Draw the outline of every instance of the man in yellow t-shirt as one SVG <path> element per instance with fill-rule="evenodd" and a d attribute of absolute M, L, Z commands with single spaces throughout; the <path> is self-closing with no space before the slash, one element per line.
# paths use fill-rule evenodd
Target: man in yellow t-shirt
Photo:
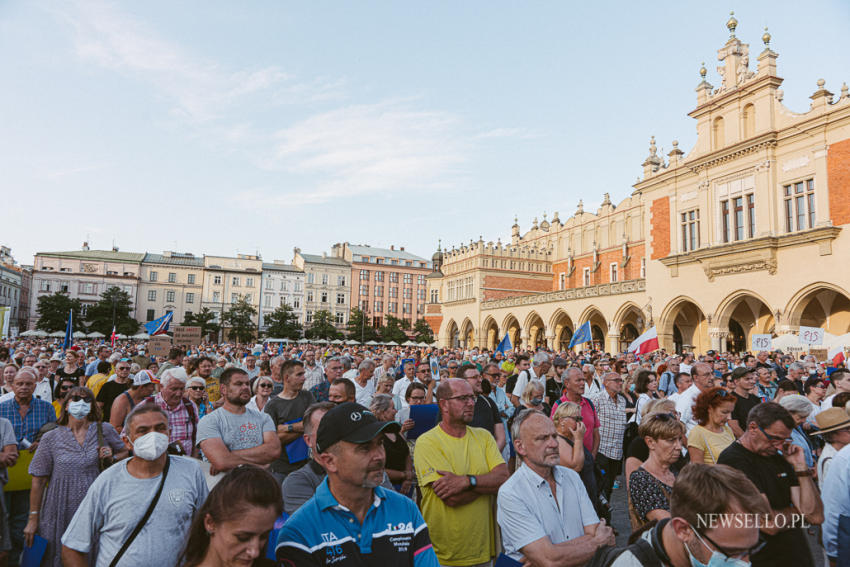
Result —
<path fill-rule="evenodd" d="M 111 372 L 111 365 L 107 360 L 98 362 L 96 373 L 89 378 L 86 383 L 86 387 L 90 389 L 96 398 L 103 385 L 107 382 Z"/>
<path fill-rule="evenodd" d="M 492 511 L 492 501 L 499 488 L 509 478 L 508 470 L 493 436 L 484 429 L 467 426 L 473 420 L 476 397 L 470 385 L 463 379 L 449 379 L 441 382 L 436 392 L 442 420 L 438 425 L 418 438 L 414 453 L 414 461 L 422 496 L 422 510 L 438 560 L 443 567 L 470 567 L 489 564 L 495 553 L 495 523 Z"/>

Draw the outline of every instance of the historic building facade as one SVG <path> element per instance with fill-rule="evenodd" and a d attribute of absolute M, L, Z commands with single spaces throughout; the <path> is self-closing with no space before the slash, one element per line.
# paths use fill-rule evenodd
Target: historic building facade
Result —
<path fill-rule="evenodd" d="M 89 306 L 98 302 L 103 292 L 114 286 L 126 292 L 129 296 L 134 312 L 136 303 L 141 263 L 145 255 L 142 253 L 122 252 L 115 248 L 111 250 L 91 250 L 85 242 L 80 251 L 50 252 L 39 252 L 35 255 L 30 296 L 28 326 L 34 329 L 38 319 L 37 309 L 39 297 L 59 292 L 64 292 L 81 301 L 83 320 Z"/>
<path fill-rule="evenodd" d="M 351 263 L 342 258 L 328 256 L 325 252 L 321 255 L 306 254 L 302 253 L 300 248 L 295 248 L 292 264 L 305 273 L 304 324 L 306 328 L 313 322 L 313 315 L 318 311 L 327 311 L 331 314 L 333 322 L 338 329 L 343 329 L 347 323 L 350 310 L 351 280 Z"/>
<path fill-rule="evenodd" d="M 273 263 L 263 263 L 262 286 L 262 299 L 260 305 L 259 318 L 261 331 L 265 331 L 267 327 L 265 316 L 281 306 L 286 304 L 292 308 L 299 324 L 304 322 L 304 297 L 305 275 L 304 271 L 291 264 L 276 259 Z"/>
<path fill-rule="evenodd" d="M 615 205 L 606 194 L 599 210 L 586 213 L 581 202 L 569 219 L 537 222 L 523 235 L 515 222 L 510 243 L 478 241 L 435 254 L 426 317 L 443 345 L 494 347 L 507 332 L 513 345 L 565 347 L 576 327 L 590 320 L 595 344 L 609 351 L 620 351 L 641 332 L 656 325 L 661 345 L 669 350 L 749 350 L 752 334 L 795 334 L 801 325 L 820 327 L 837 336 L 850 330 L 850 271 L 842 267 L 850 249 L 850 143 L 850 95 L 845 84 L 837 97 L 819 80 L 808 110 L 796 113 L 785 106 L 774 53 L 767 31 L 754 69 L 749 66 L 749 46 L 736 37 L 737 20 L 729 18 L 729 40 L 717 51 L 719 87 L 709 85 L 706 68 L 700 69 L 696 108 L 688 115 L 697 122 L 697 142 L 686 155 L 675 140 L 667 156 L 658 155 L 654 137 L 639 180 L 630 195 Z"/>
<path fill-rule="evenodd" d="M 406 321 L 411 324 L 424 315 L 427 290 L 426 277 L 432 271 L 430 261 L 406 251 L 403 247 L 378 248 L 367 245 L 353 245 L 346 242 L 335 244 L 332 248 L 332 255 L 337 258 L 341 258 L 351 263 L 351 293 L 350 306 L 359 308 L 365 315 L 370 324 L 376 328 L 383 326 L 386 316 L 392 316 Z"/>
<path fill-rule="evenodd" d="M 146 253 L 142 261 L 137 304 L 135 318 L 141 322 L 151 321 L 170 312 L 174 313 L 173 324 L 181 324 L 189 314 L 200 312 L 203 290 L 204 259 L 189 253 L 165 251 L 161 254 Z"/>
<path fill-rule="evenodd" d="M 222 314 L 242 297 L 258 311 L 259 307 L 263 261 L 258 255 L 239 254 L 235 257 L 215 256 L 204 256 L 203 286 L 201 308 L 206 307 L 216 314 L 216 322 L 222 325 L 222 336 L 226 338 L 228 327 L 222 323 Z M 253 318 L 254 325 L 258 323 L 257 314 Z"/>

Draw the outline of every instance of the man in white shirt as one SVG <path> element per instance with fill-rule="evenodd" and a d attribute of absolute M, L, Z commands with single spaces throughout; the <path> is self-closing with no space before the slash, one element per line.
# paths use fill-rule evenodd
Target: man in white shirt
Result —
<path fill-rule="evenodd" d="M 698 423 L 693 419 L 692 409 L 695 401 L 699 394 L 712 388 L 714 384 L 714 374 L 711 365 L 700 362 L 692 365 L 692 370 L 691 375 L 693 383 L 688 389 L 684 391 L 676 401 L 676 409 L 680 415 L 680 420 L 686 425 L 688 432 Z"/>
<path fill-rule="evenodd" d="M 412 382 L 421 382 L 415 374 L 415 368 L 413 362 L 406 362 L 403 369 L 404 375 L 400 379 L 396 381 L 393 387 L 393 396 L 398 396 L 399 399 L 404 400 L 405 394 L 408 387 Z M 428 369 L 428 365 L 422 364 L 422 368 Z M 402 401 L 403 406 L 407 405 L 406 402 Z"/>
<path fill-rule="evenodd" d="M 383 376 L 388 374 L 392 376 L 394 374 L 392 366 L 394 361 L 394 357 L 388 354 L 384 354 L 382 358 L 382 365 L 376 368 L 374 372 L 374 377 L 376 382 Z"/>
<path fill-rule="evenodd" d="M 49 403 L 52 403 L 53 399 L 53 391 L 51 382 L 48 375 L 49 371 L 49 364 L 47 359 L 39 359 L 33 366 L 38 373 L 38 375 L 33 396 Z"/>
<path fill-rule="evenodd" d="M 545 387 L 544 378 L 551 365 L 549 355 L 544 352 L 539 352 L 534 355 L 533 362 L 533 368 L 520 369 L 520 360 L 518 357 L 517 368 L 518 374 L 515 386 L 510 398 L 515 407 L 519 407 L 519 401 L 525 389 L 529 382 L 533 381 L 541 383 Z"/>
<path fill-rule="evenodd" d="M 582 367 L 582 371 L 585 380 L 584 397 L 591 397 L 601 393 L 604 391 L 601 378 L 596 376 L 595 367 L 591 364 L 584 364 Z"/>
<path fill-rule="evenodd" d="M 375 367 L 374 361 L 367 359 L 361 362 L 358 367 L 358 373 L 353 381 L 356 389 L 355 402 L 365 407 L 370 407 L 375 391 L 375 383 L 372 379 Z"/>

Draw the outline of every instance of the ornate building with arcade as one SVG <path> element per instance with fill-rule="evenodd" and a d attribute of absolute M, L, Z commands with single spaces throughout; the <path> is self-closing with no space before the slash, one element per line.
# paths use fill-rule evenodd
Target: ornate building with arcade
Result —
<path fill-rule="evenodd" d="M 729 38 L 717 52 L 719 85 L 709 84 L 704 64 L 696 90 L 696 106 L 688 115 L 696 121 L 697 141 L 686 154 L 674 140 L 669 154 L 660 156 L 653 137 L 641 176 L 629 196 L 615 204 L 606 193 L 599 209 L 587 212 L 581 201 L 570 216 L 541 214 L 524 233 L 515 219 L 509 242 L 472 240 L 466 245 L 438 251 L 433 258 L 434 271 L 428 277 L 428 302 L 425 315 L 441 346 L 494 348 L 507 332 L 513 345 L 566 348 L 577 326 L 590 321 L 595 345 L 611 352 L 621 351 L 644 330 L 656 325 L 662 347 L 674 351 L 749 350 L 752 334 L 795 334 L 801 325 L 819 327 L 836 336 L 850 331 L 850 233 L 850 94 L 845 83 L 836 96 L 819 79 L 806 112 L 795 112 L 784 105 L 777 60 L 766 29 L 754 66 L 750 66 L 750 46 L 736 37 L 737 22 L 733 15 L 727 23 Z"/>

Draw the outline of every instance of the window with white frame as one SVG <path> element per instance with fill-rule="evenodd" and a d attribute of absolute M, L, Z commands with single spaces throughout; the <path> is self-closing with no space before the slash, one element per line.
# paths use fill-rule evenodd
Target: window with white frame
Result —
<path fill-rule="evenodd" d="M 187 277 L 187 283 L 191 285 L 194 285 L 196 280 L 195 279 L 195 274 L 188 274 Z"/>
<path fill-rule="evenodd" d="M 615 262 L 609 264 L 609 281 L 613 283 L 614 282 L 618 282 L 618 264 Z"/>
<path fill-rule="evenodd" d="M 220 275 L 215 275 L 213 278 L 213 284 L 216 285 L 221 285 L 222 283 L 222 276 Z"/>
<path fill-rule="evenodd" d="M 700 245 L 699 226 L 699 211 L 695 209 L 680 214 L 681 242 L 681 250 L 684 252 L 690 252 L 698 249 Z"/>
<path fill-rule="evenodd" d="M 417 281 L 418 285 L 425 285 L 425 276 L 423 275 L 418 275 L 417 277 Z"/>
<path fill-rule="evenodd" d="M 190 303 L 188 304 L 194 303 L 195 294 L 191 292 L 190 292 L 186 294 L 186 303 Z"/>
<path fill-rule="evenodd" d="M 645 280 L 646 276 L 646 258 L 641 258 L 640 267 L 640 278 Z"/>
<path fill-rule="evenodd" d="M 147 296 L 148 301 L 156 301 L 156 290 L 149 290 Z"/>
<path fill-rule="evenodd" d="M 174 303 L 176 295 L 175 291 L 171 290 L 167 290 L 166 293 L 166 302 L 170 303 Z"/>
<path fill-rule="evenodd" d="M 248 277 L 247 279 L 246 277 L 246 286 L 248 287 L 252 287 L 254 286 L 253 279 L 252 277 Z"/>
<path fill-rule="evenodd" d="M 313 284 L 315 280 L 315 274 L 311 272 L 306 275 L 306 282 L 309 284 Z"/>
<path fill-rule="evenodd" d="M 346 297 L 344 293 L 337 293 L 336 298 L 336 303 L 339 305 L 344 305 L 345 303 L 345 297 Z"/>
<path fill-rule="evenodd" d="M 336 312 L 334 316 L 335 318 L 335 323 L 338 324 L 343 324 L 345 323 L 344 316 L 344 312 Z"/>
<path fill-rule="evenodd" d="M 720 243 L 729 243 L 755 237 L 755 217 L 754 176 L 749 176 L 717 185 L 716 189 L 718 200 L 718 230 Z"/>
<path fill-rule="evenodd" d="M 154 271 L 150 271 L 152 272 L 149 272 L 149 281 L 154 282 L 156 282 L 158 279 L 158 272 Z"/>
<path fill-rule="evenodd" d="M 439 302 L 439 294 L 437 289 L 432 289 L 430 295 L 430 303 L 435 304 Z"/>
<path fill-rule="evenodd" d="M 177 274 L 173 272 L 169 272 L 168 275 L 168 283 L 176 283 L 177 281 Z"/>
<path fill-rule="evenodd" d="M 339 275 L 337 279 L 337 285 L 340 287 L 344 287 L 346 284 L 346 276 L 342 275 Z"/>
<path fill-rule="evenodd" d="M 361 269 L 360 272 L 360 280 L 363 281 L 368 281 L 369 279 L 369 270 Z"/>
<path fill-rule="evenodd" d="M 40 291 L 44 291 L 49 292 L 51 291 L 51 283 L 53 282 L 46 280 L 40 280 Z"/>
<path fill-rule="evenodd" d="M 271 278 L 267 279 L 266 280 L 265 285 L 265 289 L 269 290 L 273 289 L 273 282 Z"/>
<path fill-rule="evenodd" d="M 311 310 L 307 310 L 306 313 L 305 322 L 307 323 L 311 323 L 313 318 L 313 313 Z"/>
<path fill-rule="evenodd" d="M 412 274 L 406 273 L 403 276 L 403 283 L 408 285 L 412 284 L 413 276 Z"/>
<path fill-rule="evenodd" d="M 239 297 L 240 296 L 236 293 L 232 293 L 231 296 L 231 303 L 235 303 L 238 301 Z"/>
<path fill-rule="evenodd" d="M 264 307 L 270 308 L 272 304 L 273 295 L 268 295 L 264 295 Z"/>
<path fill-rule="evenodd" d="M 240 278 L 236 276 L 235 276 L 233 277 L 232 278 L 232 285 L 236 287 L 240 286 Z"/>
<path fill-rule="evenodd" d="M 220 301 L 221 296 L 220 292 L 216 291 L 212 293 L 212 301 L 215 303 L 219 303 Z"/>
<path fill-rule="evenodd" d="M 815 224 L 815 203 L 814 182 L 813 178 L 783 186 L 784 188 L 783 196 L 784 202 L 785 232 L 791 232 L 814 228 Z"/>
<path fill-rule="evenodd" d="M 375 271 L 375 281 L 378 282 L 383 282 L 384 280 L 384 272 L 379 271 Z"/>
<path fill-rule="evenodd" d="M 374 304 L 374 312 L 379 313 L 383 312 L 383 302 L 379 300 L 376 300 Z"/>
<path fill-rule="evenodd" d="M 328 283 L 328 274 L 322 274 L 322 285 L 327 285 Z"/>
<path fill-rule="evenodd" d="M 296 308 L 300 308 L 300 298 L 296 297 L 294 297 L 292 301 L 292 307 L 298 309 Z"/>
<path fill-rule="evenodd" d="M 565 290 L 566 288 L 566 273 L 562 271 L 559 275 L 559 290 Z"/>
<path fill-rule="evenodd" d="M 589 267 L 585 267 L 584 269 L 583 267 L 583 285 L 586 286 L 590 286 L 591 284 L 591 274 L 590 269 Z"/>
<path fill-rule="evenodd" d="M 308 291 L 307 294 L 307 299 L 306 297 L 307 302 L 313 302 L 314 300 L 314 296 L 313 291 Z"/>

